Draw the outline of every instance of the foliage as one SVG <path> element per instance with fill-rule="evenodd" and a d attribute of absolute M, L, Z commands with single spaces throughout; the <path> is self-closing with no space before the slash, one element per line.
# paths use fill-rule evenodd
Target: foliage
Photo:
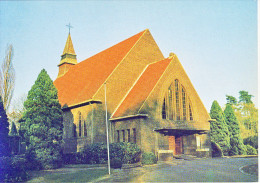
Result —
<path fill-rule="evenodd" d="M 239 92 L 240 96 L 239 99 L 240 99 L 238 103 L 234 104 L 232 104 L 233 110 L 234 108 L 235 115 L 239 123 L 240 131 L 241 131 L 241 135 L 243 139 L 248 137 L 257 135 L 258 133 L 258 110 L 252 102 L 251 99 L 252 95 L 249 95 L 247 91 L 241 91 Z M 227 103 L 229 103 L 229 101 L 227 98 Z M 235 97 L 230 96 L 230 97 L 235 98 Z"/>
<path fill-rule="evenodd" d="M 253 96 L 254 95 L 249 95 L 247 91 L 241 90 L 243 91 L 239 91 L 240 96 L 239 97 L 239 102 L 246 103 L 253 103 L 251 99 Z"/>
<path fill-rule="evenodd" d="M 116 168 L 120 168 L 121 170 L 122 166 L 122 161 L 118 158 L 113 158 L 115 159 L 111 159 L 110 164 L 111 168 L 118 169 Z"/>
<path fill-rule="evenodd" d="M 212 122 L 211 121 L 210 127 L 211 133 L 210 131 L 211 141 L 217 143 L 220 147 L 221 148 L 224 155 L 228 155 L 228 154 L 230 147 L 230 141 L 228 127 L 225 121 L 225 119 L 222 110 L 217 101 L 214 101 L 211 107 L 210 114 L 211 118 L 216 120 Z"/>
<path fill-rule="evenodd" d="M 109 148 L 110 150 L 110 159 L 118 159 L 122 161 L 122 163 L 134 163 L 138 161 L 139 159 L 140 152 L 141 152 L 139 148 L 136 144 L 124 142 L 119 142 L 121 143 L 114 143 L 110 144 Z M 106 163 L 107 161 L 107 148 L 105 143 L 94 143 L 84 148 L 82 152 L 79 152 L 77 156 L 76 163 L 98 164 Z"/>
<path fill-rule="evenodd" d="M 7 116 L 5 111 L 4 108 L 2 101 L 2 99 L 0 96 L 0 157 L 3 156 L 9 155 L 8 139 L 9 125 Z"/>
<path fill-rule="evenodd" d="M 24 181 L 28 179 L 28 173 L 27 175 L 25 164 L 26 166 L 26 159 L 19 156 L 14 156 L 12 157 L 0 157 L 0 181 L 3 182 L 20 182 Z"/>
<path fill-rule="evenodd" d="M 229 104 L 236 105 L 237 103 L 237 99 L 235 97 L 228 95 L 226 95 L 227 104 Z"/>
<path fill-rule="evenodd" d="M 227 104 L 225 109 L 224 112 L 225 120 L 227 124 L 229 132 L 230 138 L 230 148 L 229 155 L 240 155 L 245 154 L 245 150 L 242 138 L 240 132 L 239 124 L 236 117 L 233 109 L 231 105 L 232 104 Z"/>
<path fill-rule="evenodd" d="M 9 44 L 6 50 L 6 55 L 1 67 L 0 72 L 0 95 L 1 95 L 4 107 L 5 110 L 7 111 L 10 105 L 11 99 L 12 99 L 15 82 L 15 71 L 12 63 L 13 55 L 13 46 Z"/>
<path fill-rule="evenodd" d="M 10 136 L 17 136 L 18 134 L 16 126 L 14 122 L 12 122 L 11 129 L 9 133 Z"/>
<path fill-rule="evenodd" d="M 258 136 L 251 136 L 247 138 L 246 138 L 243 140 L 245 145 L 249 145 L 255 148 L 256 149 L 258 149 Z"/>
<path fill-rule="evenodd" d="M 212 152 L 212 157 L 222 157 L 223 155 L 223 153 L 220 147 L 217 143 L 213 142 L 211 142 Z"/>
<path fill-rule="evenodd" d="M 142 164 L 146 165 L 155 164 L 157 163 L 157 159 L 155 155 L 153 154 L 155 153 L 149 152 L 144 152 L 142 155 L 142 161 L 141 159 Z"/>
<path fill-rule="evenodd" d="M 28 147 L 27 150 L 27 158 L 32 162 L 34 162 L 36 167 L 40 169 L 43 168 L 47 169 L 52 168 L 56 168 L 61 165 L 62 139 L 63 128 L 61 107 L 58 100 L 57 91 L 51 79 L 45 70 L 43 69 L 38 76 L 38 77 L 31 89 L 28 93 L 27 99 L 24 104 L 26 110 L 21 120 L 20 133 L 23 137 Z"/>
<path fill-rule="evenodd" d="M 257 150 L 253 147 L 250 145 L 246 145 L 246 149 L 247 155 L 257 155 Z"/>

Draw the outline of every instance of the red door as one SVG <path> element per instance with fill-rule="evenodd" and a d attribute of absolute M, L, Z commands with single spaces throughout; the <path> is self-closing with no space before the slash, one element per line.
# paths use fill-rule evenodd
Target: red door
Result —
<path fill-rule="evenodd" d="M 175 137 L 175 153 L 176 155 L 181 154 L 182 154 L 182 137 Z"/>

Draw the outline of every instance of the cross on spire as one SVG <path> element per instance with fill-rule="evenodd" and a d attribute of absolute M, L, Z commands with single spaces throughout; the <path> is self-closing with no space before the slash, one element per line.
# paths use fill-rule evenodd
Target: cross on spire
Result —
<path fill-rule="evenodd" d="M 67 25 L 66 25 L 69 29 L 69 34 L 70 32 L 70 28 L 74 28 L 70 25 L 70 23 Z"/>

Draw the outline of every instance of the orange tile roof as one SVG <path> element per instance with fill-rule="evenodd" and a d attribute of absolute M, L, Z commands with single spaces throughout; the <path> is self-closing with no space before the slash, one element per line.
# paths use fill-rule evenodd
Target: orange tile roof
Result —
<path fill-rule="evenodd" d="M 83 102 L 91 98 L 101 86 L 112 72 L 143 34 L 145 31 L 139 33 L 111 47 L 83 61 L 71 67 L 67 73 L 63 76 L 55 80 L 54 83 L 58 91 L 58 95 L 59 101 L 62 106 L 66 104 L 68 106 L 82 102 Z"/>
<path fill-rule="evenodd" d="M 173 58 L 166 58 L 166 59 L 150 64 L 144 71 L 126 97 L 120 105 L 116 110 L 113 115 L 112 118 L 120 117 L 124 116 L 128 109 L 131 109 L 131 111 L 135 111 L 139 109 L 142 105 L 153 89 L 164 72 L 172 59 Z"/>

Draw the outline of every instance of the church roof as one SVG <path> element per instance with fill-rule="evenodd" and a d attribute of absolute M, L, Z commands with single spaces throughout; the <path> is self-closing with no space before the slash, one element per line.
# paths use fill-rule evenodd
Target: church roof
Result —
<path fill-rule="evenodd" d="M 172 57 L 159 61 L 151 64 L 150 64 L 145 68 L 143 72 L 137 80 L 135 84 L 133 86 L 129 91 L 129 92 L 112 115 L 111 119 L 112 118 L 115 118 L 123 116 L 130 108 L 133 112 L 139 109 L 145 101 L 163 74 L 172 59 Z"/>
<path fill-rule="evenodd" d="M 66 74 L 61 77 L 57 78 L 54 83 L 58 91 L 58 95 L 59 101 L 62 106 L 66 105 L 68 106 L 76 104 L 87 100 L 92 98 L 92 97 L 102 85 L 117 66 L 144 33 L 145 31 L 139 33 L 111 47 L 71 67 Z"/>
<path fill-rule="evenodd" d="M 63 55 L 67 53 L 68 54 L 74 54 L 75 56 L 75 51 L 73 45 L 70 33 L 69 33 L 66 43 L 66 44 L 63 51 Z"/>

